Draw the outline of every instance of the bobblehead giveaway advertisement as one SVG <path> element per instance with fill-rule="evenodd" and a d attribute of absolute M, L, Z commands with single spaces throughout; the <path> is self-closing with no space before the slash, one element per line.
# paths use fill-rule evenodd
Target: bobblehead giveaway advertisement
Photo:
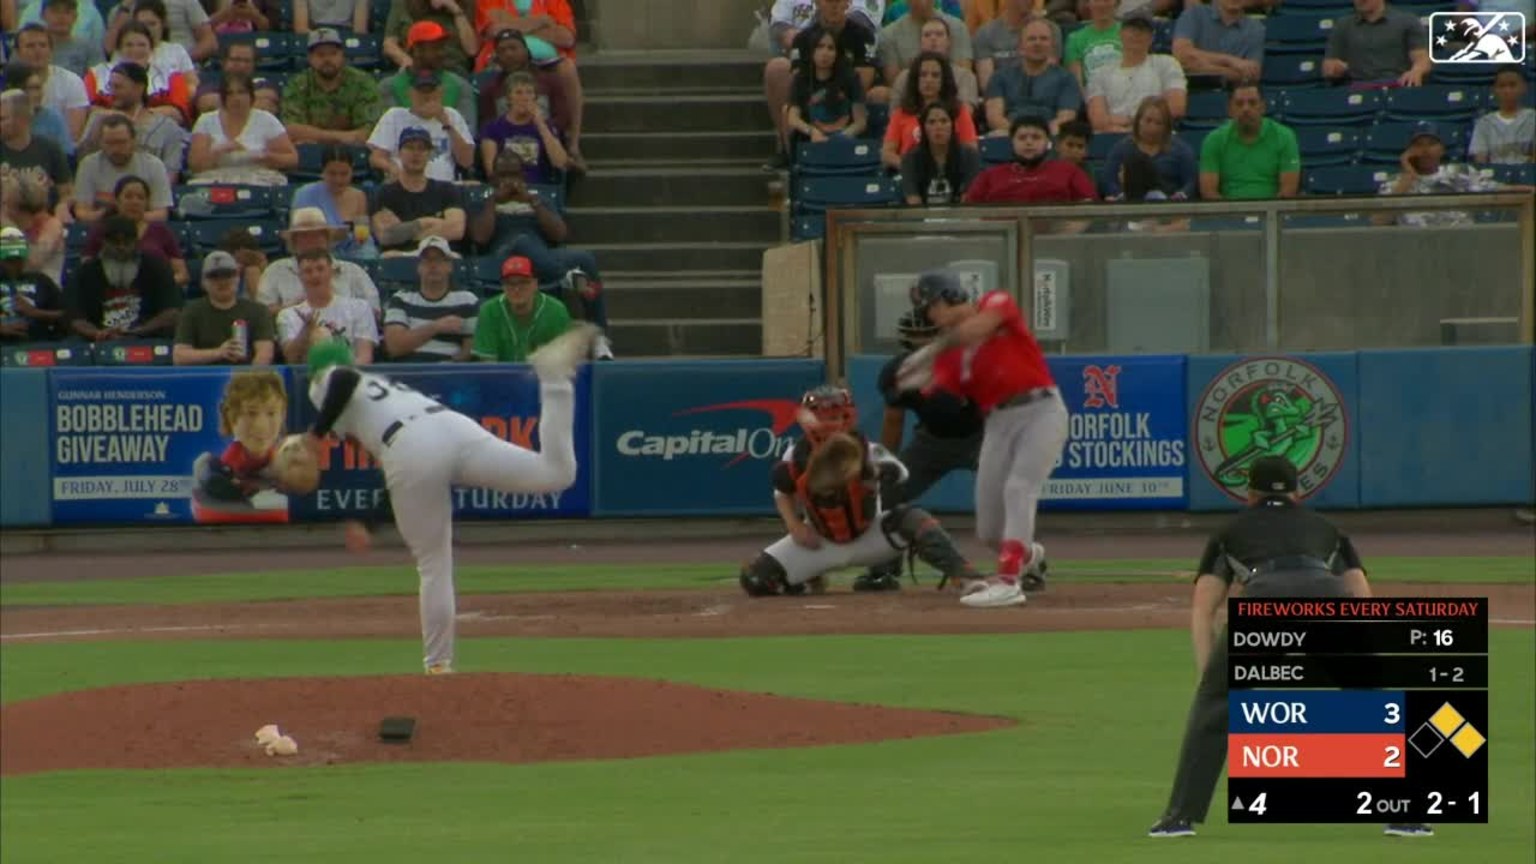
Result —
<path fill-rule="evenodd" d="M 91 369 L 59 369 L 51 376 L 52 508 L 55 523 L 219 523 L 288 522 L 290 499 L 272 486 L 268 463 L 285 430 L 291 384 L 285 370 L 211 368 L 167 373 L 162 369 L 124 369 L 105 373 Z"/>
<path fill-rule="evenodd" d="M 535 451 L 539 446 L 540 403 L 538 381 L 528 367 L 498 366 L 471 367 L 446 365 L 384 366 L 377 370 L 398 383 L 404 384 L 475 420 L 496 437 Z M 462 518 L 509 519 L 581 517 L 590 514 L 591 368 L 586 366 L 576 377 L 576 406 L 573 436 L 578 465 L 576 483 L 564 491 L 538 494 L 497 492 L 480 488 L 456 487 L 451 491 L 455 514 Z M 321 457 L 322 481 L 315 493 L 291 499 L 294 521 L 327 521 L 368 516 L 385 501 L 383 473 L 367 452 L 352 441 L 337 441 L 333 435 Z M 308 397 L 308 378 L 302 372 L 297 375 L 291 420 L 294 429 L 307 429 L 318 413 Z M 387 508 L 379 514 L 386 523 L 392 516 Z M 411 422 L 431 422 L 428 417 Z"/>

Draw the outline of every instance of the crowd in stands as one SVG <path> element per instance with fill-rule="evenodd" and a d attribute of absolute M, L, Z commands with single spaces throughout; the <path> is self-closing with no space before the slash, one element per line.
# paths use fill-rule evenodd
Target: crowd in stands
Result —
<path fill-rule="evenodd" d="M 1536 119 L 1529 90 L 1532 64 L 1431 66 L 1428 19 L 1430 11 L 1525 11 L 1527 28 L 1509 34 L 1514 45 L 1536 33 L 1531 0 L 1474 0 L 1399 8 L 1383 0 L 778 0 L 773 7 L 770 37 L 777 53 L 764 68 L 765 96 L 781 142 L 770 168 L 796 172 L 798 236 L 817 236 L 826 206 L 923 205 L 1284 198 L 1315 193 L 1401 195 L 1531 187 Z M 1468 214 L 1442 212 L 1401 216 L 1409 224 L 1471 221 Z M 1184 220 L 1144 220 L 1134 230 L 1180 230 Z M 850 140 L 880 141 L 878 165 Z M 836 185 L 848 176 L 882 178 L 861 188 Z M 1463 28 L 1436 37 L 1441 46 L 1464 37 Z"/>
<path fill-rule="evenodd" d="M 574 56 L 576 22 L 565 0 L 0 0 L 0 231 L 0 345 L 80 340 L 101 347 L 159 339 L 175 364 L 296 362 L 320 333 L 350 341 L 359 362 L 519 361 L 579 318 L 607 325 L 600 271 L 593 254 L 571 246 L 562 212 L 566 178 L 586 171 L 580 148 L 583 96 Z M 605 342 L 596 357 L 613 357 Z"/>

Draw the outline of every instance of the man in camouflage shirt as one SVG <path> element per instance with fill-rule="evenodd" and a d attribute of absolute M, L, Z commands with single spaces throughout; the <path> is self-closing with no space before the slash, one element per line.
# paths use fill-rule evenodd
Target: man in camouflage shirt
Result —
<path fill-rule="evenodd" d="M 1426 121 L 1418 123 L 1400 162 L 1402 171 L 1392 179 L 1381 184 L 1380 195 L 1412 195 L 1465 194 L 1498 190 L 1529 190 L 1529 187 L 1508 186 L 1492 179 L 1491 172 L 1482 171 L 1472 165 L 1445 163 L 1446 148 L 1436 123 Z M 1390 214 L 1380 214 L 1372 218 L 1376 224 L 1397 224 L 1418 227 L 1471 225 L 1474 221 L 1472 215 L 1463 211 L 1438 210 L 1421 212 L 1401 212 L 1395 218 Z"/>
<path fill-rule="evenodd" d="M 359 145 L 365 142 L 383 107 L 377 86 L 370 74 L 347 65 L 342 40 L 338 32 L 331 28 L 320 28 L 310 32 L 308 39 L 308 70 L 290 79 L 282 99 L 282 119 L 294 143 L 331 143 Z"/>

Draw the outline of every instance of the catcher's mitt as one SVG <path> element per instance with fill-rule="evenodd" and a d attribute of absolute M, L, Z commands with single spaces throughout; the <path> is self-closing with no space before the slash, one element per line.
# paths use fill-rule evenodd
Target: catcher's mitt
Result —
<path fill-rule="evenodd" d="M 288 435 L 280 444 L 271 462 L 277 487 L 284 492 L 294 494 L 309 494 L 318 488 L 320 477 L 320 468 L 315 454 L 308 445 L 303 434 Z"/>
<path fill-rule="evenodd" d="M 839 433 L 826 438 L 812 453 L 806 465 L 806 491 L 813 498 L 835 498 L 846 494 L 850 484 L 860 479 L 865 467 L 866 448 L 853 434 Z"/>

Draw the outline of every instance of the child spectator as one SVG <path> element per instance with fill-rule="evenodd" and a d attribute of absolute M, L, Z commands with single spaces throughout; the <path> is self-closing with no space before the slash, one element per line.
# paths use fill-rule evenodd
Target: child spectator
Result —
<path fill-rule="evenodd" d="M 975 179 L 965 197 L 966 203 L 1064 203 L 1095 200 L 1096 194 L 1093 183 L 1083 169 L 1065 160 L 1048 158 L 1051 150 L 1048 123 L 1044 118 L 1024 117 L 1014 122 L 1010 137 L 1015 161 L 986 169 Z"/>
<path fill-rule="evenodd" d="M 1500 68 L 1494 79 L 1492 88 L 1496 109 L 1478 119 L 1474 127 L 1468 153 L 1474 162 L 1481 164 L 1525 164 L 1536 161 L 1536 110 L 1522 105 L 1527 87 L 1522 69 L 1518 65 Z"/>
<path fill-rule="evenodd" d="M 556 182 L 559 173 L 569 165 L 569 156 L 564 146 L 562 134 L 544 116 L 537 101 L 537 89 L 534 77 L 526 73 L 515 73 L 507 77 L 508 97 L 508 113 L 490 121 L 482 128 L 479 146 L 482 166 L 487 176 L 492 174 L 497 156 L 503 150 L 513 150 L 522 160 L 527 181 L 533 184 L 546 184 Z"/>
<path fill-rule="evenodd" d="M 1069 162 L 1086 171 L 1087 156 L 1093 133 L 1091 125 L 1085 121 L 1073 120 L 1061 124 L 1055 146 L 1056 158 Z"/>

